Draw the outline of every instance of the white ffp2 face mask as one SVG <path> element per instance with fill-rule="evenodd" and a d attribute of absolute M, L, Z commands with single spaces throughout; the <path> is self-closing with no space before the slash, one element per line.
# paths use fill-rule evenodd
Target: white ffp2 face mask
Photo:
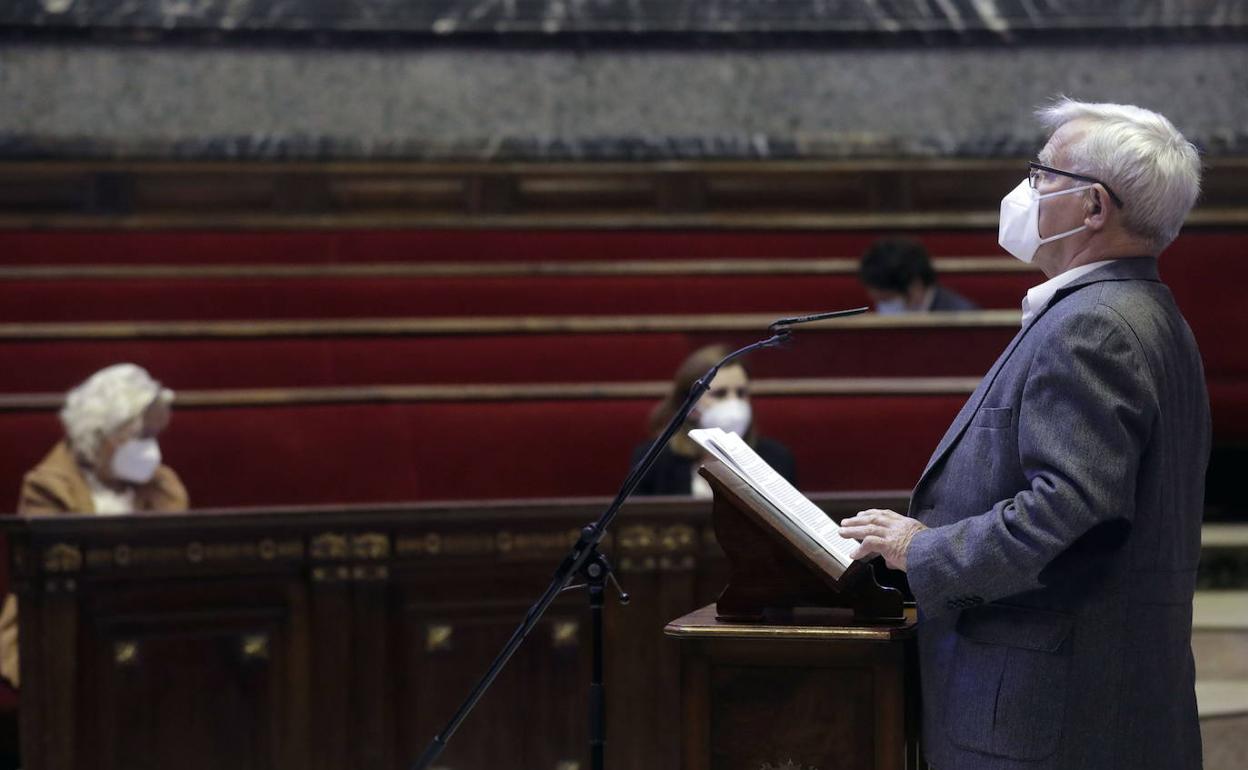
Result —
<path fill-rule="evenodd" d="M 1088 189 L 1093 185 L 1085 185 L 1050 193 L 1042 194 L 1031 188 L 1029 179 L 1025 179 L 1001 200 L 999 230 L 999 245 L 1022 262 L 1031 263 L 1038 249 L 1042 245 L 1074 234 L 1086 229 L 1085 225 L 1044 238 L 1039 235 L 1038 222 L 1040 200 L 1078 192 Z"/>
<path fill-rule="evenodd" d="M 719 428 L 727 432 L 732 432 L 744 437 L 749 429 L 752 418 L 752 411 L 749 402 L 739 398 L 730 398 L 719 402 L 702 412 L 699 422 L 701 428 Z"/>
<path fill-rule="evenodd" d="M 906 307 L 906 297 L 897 297 L 893 299 L 883 299 L 875 304 L 875 311 L 881 315 L 901 315 L 910 311 L 910 308 Z"/>
<path fill-rule="evenodd" d="M 161 463 L 162 458 L 159 446 L 155 439 L 132 439 L 119 446 L 113 455 L 111 466 L 114 476 L 121 480 L 137 484 L 144 484 L 151 480 Z"/>

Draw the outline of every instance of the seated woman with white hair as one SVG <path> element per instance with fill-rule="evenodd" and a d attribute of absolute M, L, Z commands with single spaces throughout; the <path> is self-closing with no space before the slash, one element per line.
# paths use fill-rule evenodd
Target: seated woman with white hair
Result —
<path fill-rule="evenodd" d="M 23 480 L 17 511 L 21 515 L 76 513 L 108 515 L 147 511 L 185 511 L 189 506 L 188 494 L 176 473 L 162 462 L 157 436 L 170 423 L 173 394 L 137 365 L 125 363 L 106 367 L 69 392 L 60 417 L 66 436 Z M 0 614 L 0 675 L 18 686 L 17 611 L 15 596 L 9 595 Z"/>
<path fill-rule="evenodd" d="M 154 380 L 142 367 L 127 363 L 106 367 L 69 392 L 60 416 L 66 436 L 24 479 L 18 506 L 18 514 L 75 513 L 117 514 L 139 511 L 179 511 L 188 508 L 187 492 L 173 469 L 162 464 L 157 437 L 170 421 L 173 392 Z"/>

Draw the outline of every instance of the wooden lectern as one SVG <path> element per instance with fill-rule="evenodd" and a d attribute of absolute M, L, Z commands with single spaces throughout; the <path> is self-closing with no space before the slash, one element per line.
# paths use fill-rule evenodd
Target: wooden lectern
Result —
<path fill-rule="evenodd" d="M 913 770 L 919 768 L 917 675 L 913 645 L 914 609 L 905 609 L 899 591 L 879 586 L 866 563 L 844 568 L 777 513 L 741 479 L 716 460 L 701 469 L 714 491 L 713 521 L 716 534 L 730 564 L 730 580 L 717 602 L 669 623 L 664 632 L 681 643 L 682 767 L 688 770 Z"/>

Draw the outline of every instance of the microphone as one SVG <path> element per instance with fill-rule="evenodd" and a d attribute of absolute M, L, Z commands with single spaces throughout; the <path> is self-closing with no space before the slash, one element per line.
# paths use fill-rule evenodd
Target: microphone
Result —
<path fill-rule="evenodd" d="M 788 327 L 827 319 L 857 315 L 868 311 L 870 307 L 861 307 L 851 309 L 778 319 L 769 326 L 769 331 L 774 334 L 781 333 L 788 333 Z"/>

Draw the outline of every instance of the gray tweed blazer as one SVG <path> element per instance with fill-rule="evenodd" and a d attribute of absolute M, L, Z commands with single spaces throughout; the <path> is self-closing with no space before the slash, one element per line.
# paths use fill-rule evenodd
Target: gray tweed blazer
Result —
<path fill-rule="evenodd" d="M 936 770 L 1187 770 L 1202 765 L 1190 636 L 1206 466 L 1210 447 L 1210 416 L 1202 363 L 1194 340 L 1152 258 L 1120 260 L 1094 271 L 1065 289 L 1010 343 L 949 427 L 913 492 L 910 514 L 932 528 L 916 534 L 908 554 L 908 581 L 918 603 L 924 753 Z"/>

